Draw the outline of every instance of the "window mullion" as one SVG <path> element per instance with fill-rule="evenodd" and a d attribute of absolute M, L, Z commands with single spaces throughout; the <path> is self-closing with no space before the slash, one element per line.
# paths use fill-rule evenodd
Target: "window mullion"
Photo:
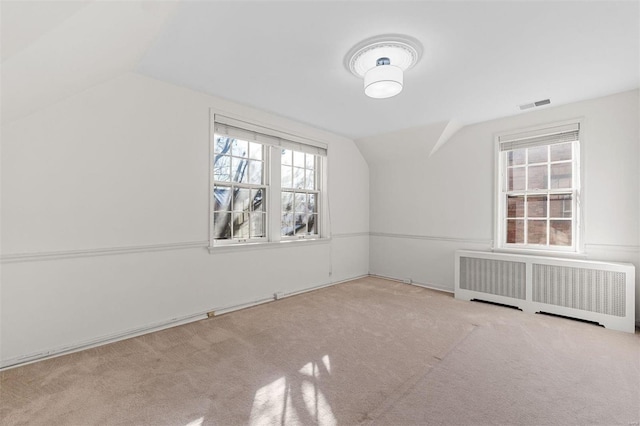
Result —
<path fill-rule="evenodd" d="M 281 148 L 277 147 L 268 147 L 269 155 L 268 154 L 269 170 L 269 189 L 270 193 L 268 199 L 267 222 L 269 240 L 275 242 L 281 241 L 282 197 L 281 170 Z"/>

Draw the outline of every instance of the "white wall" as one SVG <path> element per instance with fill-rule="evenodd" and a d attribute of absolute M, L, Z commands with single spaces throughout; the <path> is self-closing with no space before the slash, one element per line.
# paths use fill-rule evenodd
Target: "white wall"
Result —
<path fill-rule="evenodd" d="M 289 293 L 365 275 L 368 271 L 369 186 L 368 166 L 352 141 L 266 113 L 128 72 L 56 104 L 2 126 L 2 202 L 1 341 L 0 356 L 3 365 L 132 332 L 196 314 L 269 298 L 277 291 Z M 329 147 L 328 167 L 332 238 L 329 242 L 208 254 L 207 250 L 209 195 L 209 107 L 328 143 Z"/>
<path fill-rule="evenodd" d="M 451 291 L 454 287 L 454 251 L 458 249 L 491 249 L 494 233 L 494 135 L 500 132 L 582 117 L 585 122 L 580 136 L 583 155 L 583 203 L 585 226 L 586 255 L 590 259 L 631 262 L 640 267 L 640 190 L 639 91 L 635 90 L 605 97 L 466 126 L 459 131 L 430 158 L 428 154 L 444 127 L 441 123 L 355 141 L 368 162 L 370 171 L 370 210 L 371 214 L 370 273 L 400 279 L 410 279 L 419 283 Z M 640 315 L 640 270 L 637 270 L 636 313 Z"/>

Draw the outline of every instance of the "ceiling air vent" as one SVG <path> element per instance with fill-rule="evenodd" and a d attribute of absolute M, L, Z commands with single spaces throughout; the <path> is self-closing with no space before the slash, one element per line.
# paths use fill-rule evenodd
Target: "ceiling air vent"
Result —
<path fill-rule="evenodd" d="M 530 103 L 519 105 L 520 110 L 524 110 L 532 108 L 550 104 L 550 99 L 543 99 L 545 100 L 541 100 Z"/>

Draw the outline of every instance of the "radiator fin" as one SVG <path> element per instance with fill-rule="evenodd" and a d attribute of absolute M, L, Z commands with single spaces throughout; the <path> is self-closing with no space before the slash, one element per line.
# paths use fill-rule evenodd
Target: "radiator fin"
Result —
<path fill-rule="evenodd" d="M 625 273 L 621 272 L 563 266 L 547 265 L 532 263 L 532 296 L 534 301 L 549 304 L 605 314 L 622 317 L 626 316 L 625 285 Z"/>
<path fill-rule="evenodd" d="M 460 257 L 460 288 L 475 291 L 524 300 L 526 296 L 525 292 L 526 276 L 526 264 L 522 262 L 465 257 Z"/>

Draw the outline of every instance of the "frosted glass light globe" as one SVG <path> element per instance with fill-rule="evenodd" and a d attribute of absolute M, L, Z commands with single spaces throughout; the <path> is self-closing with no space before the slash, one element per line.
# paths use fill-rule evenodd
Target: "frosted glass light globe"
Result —
<path fill-rule="evenodd" d="M 400 93 L 403 87 L 403 72 L 401 68 L 393 65 L 380 65 L 372 68 L 365 73 L 364 78 L 364 86 L 365 94 L 370 97 L 380 99 L 392 97 Z"/>

